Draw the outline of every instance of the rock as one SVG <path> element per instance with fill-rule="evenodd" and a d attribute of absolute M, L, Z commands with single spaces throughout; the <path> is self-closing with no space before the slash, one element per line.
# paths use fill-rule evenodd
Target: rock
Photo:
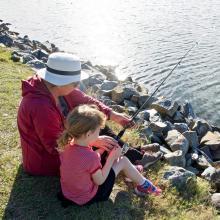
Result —
<path fill-rule="evenodd" d="M 211 166 L 209 162 L 207 160 L 203 155 L 199 155 L 198 159 L 196 160 L 195 160 L 197 164 L 201 169 L 205 169 Z"/>
<path fill-rule="evenodd" d="M 153 134 L 152 129 L 147 126 L 145 127 L 140 129 L 140 133 L 147 137 L 147 138 L 151 138 L 149 137 L 153 136 Z M 153 143 L 155 143 L 154 141 Z"/>
<path fill-rule="evenodd" d="M 46 58 L 47 59 L 49 55 L 45 50 L 41 49 L 38 49 L 34 50 L 31 54 L 37 58 L 37 59 L 42 60 L 44 58 Z"/>
<path fill-rule="evenodd" d="M 149 109 L 151 110 L 144 110 L 140 112 L 139 113 L 139 117 L 143 119 L 144 120 L 152 122 L 152 123 L 157 122 L 161 122 L 162 120 L 158 112 L 154 109 Z"/>
<path fill-rule="evenodd" d="M 198 175 L 200 173 L 199 170 L 191 166 L 187 166 L 185 169 L 195 174 L 196 175 Z"/>
<path fill-rule="evenodd" d="M 199 145 L 198 137 L 196 132 L 194 131 L 185 131 L 185 132 L 181 134 L 188 140 L 189 144 L 190 147 L 194 149 L 198 147 Z"/>
<path fill-rule="evenodd" d="M 218 132 L 212 132 L 208 131 L 205 136 L 201 139 L 200 143 L 201 145 L 205 145 L 209 147 L 211 150 L 215 150 L 220 149 L 220 133 Z"/>
<path fill-rule="evenodd" d="M 118 112 L 121 113 L 125 112 L 125 108 L 123 106 L 119 105 L 110 105 L 110 106 L 113 110 Z"/>
<path fill-rule="evenodd" d="M 2 43 L 0 43 L 0 47 L 5 48 L 6 46 Z"/>
<path fill-rule="evenodd" d="M 99 89 L 101 90 L 97 90 L 96 94 L 98 97 L 103 96 L 111 97 L 111 92 L 113 91 L 109 90 L 103 90 Z M 115 102 L 114 101 L 114 103 L 115 103 Z"/>
<path fill-rule="evenodd" d="M 131 99 L 130 100 L 135 103 L 138 104 L 139 99 L 140 95 L 132 95 Z"/>
<path fill-rule="evenodd" d="M 211 160 L 213 160 L 213 157 L 211 152 L 208 146 L 204 146 L 201 148 L 199 149 L 206 154 L 210 159 Z"/>
<path fill-rule="evenodd" d="M 173 117 L 174 122 L 183 123 L 185 122 L 185 120 L 184 116 L 180 111 L 176 111 L 176 112 Z"/>
<path fill-rule="evenodd" d="M 170 131 L 175 129 L 173 124 L 172 123 L 168 121 L 164 121 L 164 122 L 166 125 L 166 126 L 163 130 L 163 132 L 162 132 L 164 136 L 167 136 L 167 133 Z"/>
<path fill-rule="evenodd" d="M 134 82 L 131 76 L 127 76 L 124 81 L 127 82 Z"/>
<path fill-rule="evenodd" d="M 192 153 L 188 153 L 185 155 L 186 161 L 186 167 L 187 167 L 191 166 L 193 162 L 192 157 Z"/>
<path fill-rule="evenodd" d="M 177 150 L 177 151 L 167 154 L 164 155 L 165 160 L 172 166 L 174 166 L 185 167 L 186 163 L 186 160 L 184 154 L 182 150 Z"/>
<path fill-rule="evenodd" d="M 185 118 L 194 119 L 196 118 L 196 116 L 193 110 L 191 103 L 190 104 L 187 100 L 184 105 L 182 107 L 182 112 Z"/>
<path fill-rule="evenodd" d="M 93 66 L 91 62 L 92 61 L 82 61 L 81 64 L 81 68 L 84 69 L 91 70 L 92 66 Z"/>
<path fill-rule="evenodd" d="M 32 49 L 32 47 L 24 43 L 23 39 L 21 38 L 14 40 L 14 47 L 16 47 L 20 49 L 20 50 L 27 51 L 31 51 Z"/>
<path fill-rule="evenodd" d="M 151 105 L 153 102 L 157 101 L 157 98 L 153 97 L 149 98 L 151 97 L 148 95 L 141 95 L 140 97 L 139 95 L 138 104 L 140 108 L 148 99 L 148 102 L 143 106 L 143 110 L 145 108 L 150 108 L 148 107 L 152 108 Z"/>
<path fill-rule="evenodd" d="M 212 129 L 208 122 L 202 119 L 198 119 L 198 121 L 197 119 L 193 127 L 192 128 L 193 131 L 196 131 L 200 141 L 201 139 L 208 131 L 212 131 Z"/>
<path fill-rule="evenodd" d="M 161 122 L 151 122 L 149 125 L 149 126 L 152 130 L 154 132 L 158 132 L 159 133 L 163 131 L 163 130 L 167 125 L 165 123 Z"/>
<path fill-rule="evenodd" d="M 172 151 L 181 150 L 183 151 L 184 155 L 188 152 L 189 144 L 188 140 L 180 133 L 176 130 L 172 130 L 167 133 L 167 136 L 165 140 L 168 145 L 171 149 Z"/>
<path fill-rule="evenodd" d="M 101 85 L 101 89 L 104 90 L 111 90 L 117 86 L 118 84 L 118 82 L 116 81 L 112 81 L 104 80 L 104 81 Z"/>
<path fill-rule="evenodd" d="M 119 86 L 115 87 L 112 91 L 112 97 L 111 97 L 113 101 L 117 103 L 118 104 L 119 104 L 123 103 L 124 97 L 124 92 L 122 87 Z"/>
<path fill-rule="evenodd" d="M 145 110 L 140 112 L 138 113 L 140 114 L 138 114 L 140 118 L 142 118 L 144 120 L 149 121 L 150 115 L 150 114 L 149 110 Z"/>
<path fill-rule="evenodd" d="M 209 181 L 211 181 L 213 177 L 216 172 L 216 169 L 213 167 L 209 167 L 205 169 L 201 175 L 202 177 Z"/>
<path fill-rule="evenodd" d="M 220 187 L 220 169 L 216 169 L 215 171 L 211 176 L 211 182 L 214 184 L 218 191 L 219 191 Z"/>
<path fill-rule="evenodd" d="M 220 193 L 214 193 L 211 197 L 211 202 L 213 206 L 217 209 L 220 209 Z"/>
<path fill-rule="evenodd" d="M 98 99 L 101 101 L 106 105 L 109 106 L 116 105 L 116 103 L 112 101 L 109 97 L 103 96 L 102 96 Z"/>
<path fill-rule="evenodd" d="M 157 143 L 161 145 L 163 144 L 163 141 L 162 141 L 160 133 L 155 133 L 155 131 L 151 137 L 150 135 L 150 139 L 151 143 Z"/>
<path fill-rule="evenodd" d="M 174 123 L 174 125 L 175 129 L 181 133 L 183 133 L 189 130 L 188 126 L 186 125 L 188 124 L 182 123 Z"/>
<path fill-rule="evenodd" d="M 127 107 L 135 107 L 137 110 L 137 107 L 135 103 L 129 100 L 126 100 L 125 98 L 124 102 L 124 106 Z"/>
<path fill-rule="evenodd" d="M 12 54 L 11 59 L 11 60 L 15 62 L 19 62 L 20 61 L 20 57 L 18 55 L 14 54 Z"/>
<path fill-rule="evenodd" d="M 196 184 L 196 175 L 193 173 L 181 167 L 173 166 L 175 167 L 172 167 L 164 173 L 163 179 L 168 180 L 173 187 L 176 187 L 177 190 L 182 191 L 188 188 L 189 184 L 190 186 Z"/>
<path fill-rule="evenodd" d="M 1 36 L 0 34 L 0 43 L 4 44 L 5 46 L 9 47 L 13 46 L 14 41 L 13 40 L 11 37 L 6 34 L 2 34 Z"/>
<path fill-rule="evenodd" d="M 48 48 L 47 46 L 40 42 L 35 40 L 32 41 L 33 47 L 34 50 L 38 49 L 42 49 L 46 51 L 48 53 L 55 52 L 57 51 L 52 51 L 52 48 Z M 49 42 L 45 43 L 48 44 L 49 44 Z M 52 47 L 52 43 L 50 46 Z"/>
<path fill-rule="evenodd" d="M 147 110 L 150 114 L 150 116 L 149 121 L 152 122 L 161 122 L 162 120 L 160 114 L 154 109 L 149 109 L 151 110 Z"/>
<path fill-rule="evenodd" d="M 99 84 L 101 87 L 101 83 L 102 84 L 104 80 L 102 75 L 98 74 L 95 74 L 93 75 L 88 78 L 84 80 L 83 81 L 84 85 L 88 88 L 89 87 L 93 87 L 95 85 Z"/>
<path fill-rule="evenodd" d="M 168 100 L 160 100 L 151 104 L 151 108 L 153 108 L 157 110 L 160 114 L 164 116 L 168 115 L 169 117 L 173 117 L 173 116 L 177 110 L 179 106 L 177 102 Z"/>
<path fill-rule="evenodd" d="M 137 107 L 127 107 L 127 110 L 130 115 L 132 115 L 137 111 Z"/>
<path fill-rule="evenodd" d="M 26 63 L 35 59 L 35 57 L 31 55 L 27 55 L 29 54 L 22 56 L 21 60 L 22 58 L 22 63 L 26 64 Z"/>
<path fill-rule="evenodd" d="M 43 62 L 36 59 L 37 60 L 32 60 L 26 63 L 28 65 L 34 68 L 39 69 L 47 67 L 46 66 Z"/>
<path fill-rule="evenodd" d="M 123 89 L 124 95 L 124 99 L 129 99 L 127 100 L 132 99 L 130 98 L 134 95 L 138 96 L 139 94 L 133 86 L 132 84 L 125 84 Z"/>
<path fill-rule="evenodd" d="M 170 150 L 165 147 L 161 145 L 160 146 L 160 150 L 163 154 L 167 154 L 172 153 Z"/>
<path fill-rule="evenodd" d="M 147 95 L 149 91 L 148 90 L 145 85 L 144 85 L 140 83 L 136 83 L 135 86 L 135 90 L 136 88 L 137 92 L 141 93 L 143 95 Z"/>
<path fill-rule="evenodd" d="M 220 149 L 216 150 L 210 150 L 210 151 L 212 155 L 212 160 L 217 161 L 215 160 L 220 160 Z"/>

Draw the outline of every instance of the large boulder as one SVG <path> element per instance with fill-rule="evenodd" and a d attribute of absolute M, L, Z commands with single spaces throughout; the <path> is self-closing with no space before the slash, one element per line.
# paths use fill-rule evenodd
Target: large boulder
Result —
<path fill-rule="evenodd" d="M 186 125 L 188 124 L 182 123 L 174 123 L 174 125 L 175 129 L 181 133 L 183 133 L 189 130 L 188 126 Z"/>
<path fill-rule="evenodd" d="M 181 108 L 181 111 L 185 118 L 191 119 L 195 119 L 196 117 L 195 112 L 194 114 L 193 108 L 191 104 L 191 102 L 190 104 L 187 100 Z"/>
<path fill-rule="evenodd" d="M 13 42 L 13 38 L 6 34 L 2 34 L 1 36 L 0 34 L 0 43 L 4 44 L 5 46 L 9 47 L 13 46 L 14 40 Z"/>
<path fill-rule="evenodd" d="M 41 49 L 38 49 L 31 52 L 33 53 L 30 53 L 38 59 L 41 60 L 44 58 L 46 58 L 47 59 L 49 55 L 45 50 Z"/>
<path fill-rule="evenodd" d="M 96 72 L 97 73 L 92 73 L 92 75 L 88 78 L 84 80 L 83 81 L 84 84 L 87 88 L 92 87 L 96 85 L 100 85 L 101 87 L 101 85 L 105 79 L 105 76 L 100 73 Z M 99 88 L 100 90 L 100 87 Z"/>
<path fill-rule="evenodd" d="M 196 185 L 196 175 L 193 173 L 181 167 L 173 166 L 175 167 L 171 167 L 167 170 L 165 172 L 163 176 L 163 179 L 167 180 L 174 188 L 175 186 L 177 190 L 181 191 L 185 191 L 189 186 Z"/>
<path fill-rule="evenodd" d="M 148 107 L 152 108 L 151 105 L 152 103 L 158 100 L 157 98 L 153 97 L 150 98 L 150 95 L 140 95 L 138 99 L 138 104 L 140 108 L 143 104 L 144 105 L 143 108 L 143 109 L 146 108 L 150 108 Z M 146 104 L 145 102 L 147 101 L 148 99 L 148 101 Z M 145 103 L 145 106 L 144 104 Z"/>
<path fill-rule="evenodd" d="M 209 146 L 211 150 L 215 150 L 220 149 L 220 133 L 218 132 L 214 132 L 208 131 L 205 136 L 204 135 L 200 142 L 201 145 L 204 145 Z"/>
<path fill-rule="evenodd" d="M 151 104 L 151 108 L 153 108 L 157 110 L 160 114 L 164 116 L 168 115 L 169 117 L 173 117 L 177 110 L 179 106 L 177 102 L 169 100 L 165 99 L 167 100 L 161 99 L 163 100 L 158 100 L 158 101 Z"/>
<path fill-rule="evenodd" d="M 188 140 L 189 144 L 190 147 L 194 149 L 198 147 L 199 145 L 198 137 L 196 132 L 194 131 L 185 131 L 185 132 L 181 134 Z"/>
<path fill-rule="evenodd" d="M 36 60 L 32 60 L 26 63 L 28 65 L 32 67 L 33 68 L 37 69 L 41 69 L 46 67 L 45 63 L 42 62 L 42 61 L 35 59 Z"/>
<path fill-rule="evenodd" d="M 117 86 L 119 84 L 117 83 L 119 82 L 115 81 L 104 80 L 104 81 L 101 85 L 101 89 L 104 90 L 111 90 Z"/>
<path fill-rule="evenodd" d="M 119 86 L 115 87 L 112 91 L 111 96 L 112 100 L 118 104 L 122 104 L 124 100 L 124 94 L 123 87 Z"/>
<path fill-rule="evenodd" d="M 172 151 L 181 150 L 183 151 L 184 155 L 188 152 L 189 144 L 188 140 L 180 133 L 176 130 L 171 130 L 170 132 L 169 130 L 165 139 L 166 142 L 171 149 Z"/>
<path fill-rule="evenodd" d="M 201 119 L 197 119 L 199 120 L 196 120 L 194 126 L 192 128 L 193 131 L 196 131 L 199 138 L 200 141 L 201 139 L 208 131 L 212 131 L 211 125 L 209 125 L 209 123 L 205 120 Z"/>
<path fill-rule="evenodd" d="M 172 166 L 174 166 L 185 167 L 186 165 L 186 161 L 185 156 L 182 150 L 177 150 L 177 151 L 169 153 L 164 155 L 165 160 Z"/>

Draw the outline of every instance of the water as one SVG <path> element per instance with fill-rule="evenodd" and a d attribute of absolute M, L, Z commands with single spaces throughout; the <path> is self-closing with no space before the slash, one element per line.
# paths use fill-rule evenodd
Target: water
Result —
<path fill-rule="evenodd" d="M 145 84 L 152 91 L 169 72 L 181 56 L 198 40 L 199 45 L 189 54 L 157 93 L 158 96 L 162 95 L 182 102 L 187 99 L 191 102 L 197 115 L 210 121 L 216 125 L 220 125 L 220 2 L 216 0 L 190 1 L 183 0 L 99 0 L 20 0 L 0 0 L 0 18 L 13 24 L 12 29 L 17 31 L 23 35 L 28 34 L 30 38 L 42 41 L 48 40 L 66 51 L 72 52 L 84 59 L 91 60 L 93 64 L 115 65 L 117 74 L 121 78 L 131 75 L 136 80 Z"/>

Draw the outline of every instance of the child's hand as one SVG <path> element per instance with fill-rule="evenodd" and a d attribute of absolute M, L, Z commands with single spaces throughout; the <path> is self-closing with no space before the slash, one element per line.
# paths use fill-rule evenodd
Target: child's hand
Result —
<path fill-rule="evenodd" d="M 113 160 L 117 160 L 122 154 L 122 150 L 121 147 L 117 147 L 113 148 L 109 154 L 109 157 L 113 159 Z"/>

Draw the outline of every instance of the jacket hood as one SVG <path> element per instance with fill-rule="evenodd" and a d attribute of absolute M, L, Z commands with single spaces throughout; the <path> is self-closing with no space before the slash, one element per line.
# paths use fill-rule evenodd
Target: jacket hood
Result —
<path fill-rule="evenodd" d="M 26 97 L 28 96 L 35 97 L 42 96 L 50 98 L 50 99 L 53 98 L 51 93 L 50 93 L 48 89 L 41 78 L 40 78 L 36 75 L 26 80 L 22 80 L 22 97 Z"/>

